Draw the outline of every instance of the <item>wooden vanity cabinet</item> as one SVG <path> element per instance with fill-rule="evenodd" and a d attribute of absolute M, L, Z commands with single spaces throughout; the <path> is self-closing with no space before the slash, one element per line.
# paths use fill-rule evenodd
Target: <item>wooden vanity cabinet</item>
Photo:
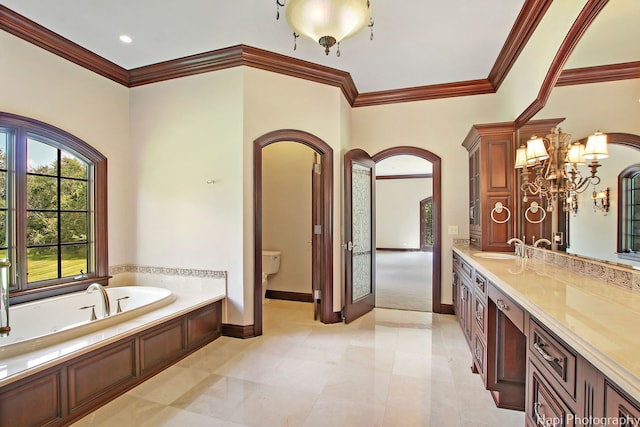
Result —
<path fill-rule="evenodd" d="M 509 295 L 489 280 L 469 262 L 454 252 L 453 264 L 454 276 L 454 307 L 470 349 L 472 364 L 472 371 L 481 375 L 486 389 L 490 391 L 497 406 L 525 411 L 526 427 L 597 425 L 582 422 L 590 419 L 607 420 L 608 425 L 640 425 L 640 404 L 540 321 L 535 318 L 515 302 Z"/>
<path fill-rule="evenodd" d="M 514 160 L 515 156 L 514 145 L 514 128 L 513 123 L 498 123 L 492 124 L 473 125 L 462 145 L 469 151 L 469 218 L 470 240 L 472 245 L 484 251 L 510 251 L 513 249 L 505 242 L 514 236 L 514 183 L 515 177 Z M 498 222 L 491 219 L 492 210 L 498 202 L 509 209 L 511 213 L 509 218 L 506 210 L 499 213 L 494 213 L 494 217 Z"/>
<path fill-rule="evenodd" d="M 524 329 L 526 313 L 522 308 L 489 281 L 487 311 L 488 318 L 487 329 L 487 359 L 486 386 L 491 392 L 497 407 L 519 410 L 524 410 L 525 406 L 526 382 L 526 365 L 527 343 Z"/>

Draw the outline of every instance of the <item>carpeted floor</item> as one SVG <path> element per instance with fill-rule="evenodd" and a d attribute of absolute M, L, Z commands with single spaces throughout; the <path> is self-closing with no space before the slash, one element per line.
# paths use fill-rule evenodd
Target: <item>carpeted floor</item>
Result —
<path fill-rule="evenodd" d="M 376 254 L 376 307 L 418 311 L 432 311 L 432 252 L 424 252 L 384 251 L 378 250 Z"/>

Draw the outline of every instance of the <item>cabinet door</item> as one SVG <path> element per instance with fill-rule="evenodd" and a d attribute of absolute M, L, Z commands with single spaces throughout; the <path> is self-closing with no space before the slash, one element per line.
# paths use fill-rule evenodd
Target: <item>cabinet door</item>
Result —
<path fill-rule="evenodd" d="M 635 402 L 618 391 L 610 384 L 606 381 L 605 386 L 605 419 L 618 420 L 617 425 L 622 425 L 635 426 L 640 425 L 640 409 L 637 402 Z"/>
<path fill-rule="evenodd" d="M 63 393 L 60 370 L 43 375 L 38 375 L 25 381 L 19 381 L 17 387 L 13 384 L 0 389 L 0 426 L 16 426 L 49 425 L 61 421 L 63 416 Z"/>
<path fill-rule="evenodd" d="M 557 392 L 546 382 L 537 367 L 530 360 L 529 367 L 529 391 L 526 412 L 527 424 L 544 427 L 549 426 L 554 426 L 573 427 L 575 422 L 575 415 L 559 396 Z"/>

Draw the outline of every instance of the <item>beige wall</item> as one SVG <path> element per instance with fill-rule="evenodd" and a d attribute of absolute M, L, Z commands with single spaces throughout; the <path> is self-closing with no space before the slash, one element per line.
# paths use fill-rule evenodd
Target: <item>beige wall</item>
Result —
<path fill-rule="evenodd" d="M 60 128 L 78 137 L 97 149 L 108 158 L 109 264 L 114 265 L 132 262 L 133 224 L 130 210 L 134 197 L 135 190 L 130 184 L 130 162 L 128 154 L 129 138 L 129 90 L 124 87 L 45 51 L 5 32 L 0 31 L 0 110 L 36 119 Z"/>
<path fill-rule="evenodd" d="M 376 248 L 420 249 L 420 201 L 432 195 L 432 178 L 413 179 L 376 179 Z"/>
<path fill-rule="evenodd" d="M 339 88 L 324 85 L 247 67 L 244 71 L 244 215 L 244 251 L 245 297 L 252 301 L 253 274 L 253 144 L 255 139 L 271 131 L 281 129 L 297 129 L 306 131 L 321 139 L 333 149 L 334 172 L 333 177 L 334 182 L 333 215 L 334 263 L 333 272 L 334 292 L 333 311 L 340 311 L 342 307 L 342 286 L 341 239 L 341 230 L 342 200 L 339 196 L 342 183 L 342 153 L 349 145 L 350 128 L 349 121 L 343 121 L 346 114 L 344 98 Z M 245 313 L 245 318 L 252 322 L 252 313 Z"/>
<path fill-rule="evenodd" d="M 468 154 L 461 144 L 473 124 L 495 122 L 495 95 L 474 96 L 380 106 L 356 108 L 352 110 L 352 138 L 353 146 L 365 149 L 372 155 L 385 149 L 397 146 L 415 146 L 429 151 L 441 158 L 442 176 L 442 278 L 441 303 L 451 304 L 451 249 L 454 238 L 468 238 Z M 459 235 L 447 235 L 448 225 L 458 225 Z"/>
<path fill-rule="evenodd" d="M 536 99 L 541 88 L 542 83 L 563 40 L 568 31 L 585 4 L 587 0 L 557 0 L 552 2 L 540 23 L 522 51 L 497 93 L 497 111 L 496 121 L 513 121 Z"/>
<path fill-rule="evenodd" d="M 265 147 L 262 151 L 262 214 L 263 248 L 267 250 L 280 250 L 282 254 L 279 272 L 268 277 L 268 290 L 274 290 L 311 294 L 312 290 L 311 276 L 312 272 L 312 198 L 311 177 L 315 151 L 303 144 L 292 142 L 279 142 Z"/>
<path fill-rule="evenodd" d="M 243 68 L 235 68 L 213 73 L 209 73 L 142 86 L 131 90 L 131 122 L 130 131 L 132 168 L 131 185 L 136 190 L 136 199 L 129 211 L 136 224 L 132 238 L 134 244 L 134 263 L 144 265 L 220 270 L 228 271 L 228 296 L 225 322 L 233 324 L 248 324 L 247 312 L 253 312 L 244 292 L 243 247 L 243 186 L 247 173 L 243 173 L 242 122 L 243 96 Z"/>

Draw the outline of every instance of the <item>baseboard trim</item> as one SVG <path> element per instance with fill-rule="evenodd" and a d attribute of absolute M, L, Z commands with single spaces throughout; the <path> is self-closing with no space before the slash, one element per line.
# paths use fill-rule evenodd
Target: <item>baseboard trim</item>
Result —
<path fill-rule="evenodd" d="M 332 317 L 323 321 L 324 324 L 328 324 L 341 323 L 343 322 L 342 316 L 342 312 L 338 311 L 340 312 L 333 312 Z"/>
<path fill-rule="evenodd" d="M 271 290 L 266 290 L 266 298 L 272 299 L 311 303 L 313 300 L 312 294 L 285 291 Z"/>
<path fill-rule="evenodd" d="M 381 251 L 387 251 L 406 252 L 419 252 L 423 251 L 421 249 L 413 248 L 376 248 L 376 250 Z"/>
<path fill-rule="evenodd" d="M 455 313 L 453 304 L 441 304 L 440 314 L 449 314 L 454 315 Z"/>
<path fill-rule="evenodd" d="M 251 338 L 255 337 L 254 325 L 241 325 L 227 324 L 223 323 L 222 328 L 222 335 L 230 337 L 244 339 Z"/>

